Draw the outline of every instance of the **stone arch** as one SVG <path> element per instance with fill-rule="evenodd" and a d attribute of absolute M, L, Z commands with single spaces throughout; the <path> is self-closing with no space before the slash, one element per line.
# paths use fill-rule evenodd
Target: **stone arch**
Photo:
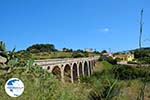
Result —
<path fill-rule="evenodd" d="M 61 79 L 61 68 L 60 70 L 59 66 L 55 66 L 52 70 L 52 74 L 53 74 L 59 79 Z"/>
<path fill-rule="evenodd" d="M 48 65 L 47 70 L 50 70 L 50 66 L 49 67 Z"/>
<path fill-rule="evenodd" d="M 79 66 L 79 76 L 82 77 L 83 77 L 82 64 L 80 61 Z"/>
<path fill-rule="evenodd" d="M 77 64 L 75 62 L 73 65 L 73 81 L 77 81 L 78 77 L 77 72 Z"/>
<path fill-rule="evenodd" d="M 64 70 L 64 78 L 65 82 L 71 82 L 71 68 L 68 63 L 67 65 L 66 63 Z"/>
<path fill-rule="evenodd" d="M 88 64 L 85 60 L 84 65 L 84 76 L 88 76 Z"/>

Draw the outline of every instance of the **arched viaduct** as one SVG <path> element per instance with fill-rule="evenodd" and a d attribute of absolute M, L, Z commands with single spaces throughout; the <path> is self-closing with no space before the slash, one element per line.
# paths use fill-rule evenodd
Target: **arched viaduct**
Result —
<path fill-rule="evenodd" d="M 39 60 L 35 60 L 35 64 L 36 64 L 42 67 L 42 68 L 47 70 L 55 75 L 57 75 L 55 76 L 63 81 L 61 82 L 73 82 L 71 83 L 75 82 L 80 81 L 79 79 L 80 77 L 89 76 L 92 74 L 93 68 L 95 65 L 95 64 L 99 57 L 95 56 L 97 57 L 80 58 L 73 58 L 57 59 L 53 59 Z"/>

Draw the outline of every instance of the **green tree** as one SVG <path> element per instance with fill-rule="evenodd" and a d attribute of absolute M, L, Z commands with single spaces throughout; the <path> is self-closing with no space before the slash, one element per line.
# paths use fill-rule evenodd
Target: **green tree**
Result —
<path fill-rule="evenodd" d="M 62 51 L 65 52 L 73 52 L 73 50 L 68 48 L 62 48 Z"/>
<path fill-rule="evenodd" d="M 105 50 L 101 51 L 101 53 L 108 53 L 106 52 L 108 51 Z"/>
<path fill-rule="evenodd" d="M 58 51 L 54 48 L 56 47 L 52 44 L 35 44 L 27 48 L 27 52 L 28 51 L 32 53 L 36 53 L 45 52 L 49 52 Z"/>
<path fill-rule="evenodd" d="M 73 58 L 85 57 L 84 56 L 82 53 L 78 52 L 73 52 L 72 57 Z"/>

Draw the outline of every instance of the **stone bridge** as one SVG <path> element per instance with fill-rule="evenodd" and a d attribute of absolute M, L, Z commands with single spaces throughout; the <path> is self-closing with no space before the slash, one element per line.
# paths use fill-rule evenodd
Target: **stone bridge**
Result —
<path fill-rule="evenodd" d="M 95 65 L 95 64 L 99 57 L 97 56 L 93 57 L 83 58 L 71 58 L 57 59 L 53 59 L 39 60 L 35 60 L 35 64 L 36 64 L 42 67 L 42 68 L 47 70 L 55 75 L 57 75 L 55 76 L 63 81 L 61 82 L 73 82 L 71 83 L 75 82 L 80 81 L 79 79 L 80 77 L 89 76 L 92 74 L 93 68 Z"/>

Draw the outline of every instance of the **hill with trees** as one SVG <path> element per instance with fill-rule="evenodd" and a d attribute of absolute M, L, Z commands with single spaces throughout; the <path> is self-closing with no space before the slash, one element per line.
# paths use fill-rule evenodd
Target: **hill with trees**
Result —
<path fill-rule="evenodd" d="M 135 59 L 143 64 L 150 64 L 150 47 L 144 47 L 146 48 L 141 48 L 141 51 L 140 49 L 130 50 L 130 52 L 134 53 Z"/>
<path fill-rule="evenodd" d="M 56 47 L 52 44 L 33 44 L 33 45 L 27 48 L 26 50 L 32 53 L 36 53 L 45 52 L 51 52 L 58 51 L 54 48 Z"/>

